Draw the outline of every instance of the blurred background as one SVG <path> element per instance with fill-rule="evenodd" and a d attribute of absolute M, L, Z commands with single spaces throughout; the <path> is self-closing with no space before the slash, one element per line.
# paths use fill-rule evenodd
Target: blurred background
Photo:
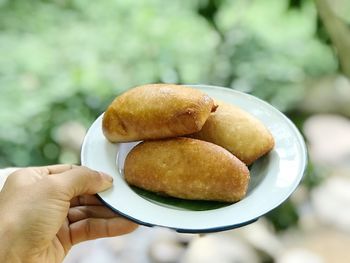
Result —
<path fill-rule="evenodd" d="M 145 83 L 164 82 L 187 84 L 208 84 L 227 87 L 249 93 L 266 100 L 290 117 L 304 135 L 309 148 L 309 164 L 302 183 L 288 201 L 252 225 L 236 230 L 202 236 L 180 234 L 166 229 L 142 227 L 131 235 L 83 243 L 72 250 L 64 263 L 113 262 L 191 262 L 292 263 L 350 262 L 350 10 L 350 0 L 158 0 L 120 1 L 114 0 L 94 1 L 72 0 L 0 0 L 0 168 L 59 163 L 79 163 L 80 148 L 87 128 L 100 115 L 115 96 L 131 87 Z"/>

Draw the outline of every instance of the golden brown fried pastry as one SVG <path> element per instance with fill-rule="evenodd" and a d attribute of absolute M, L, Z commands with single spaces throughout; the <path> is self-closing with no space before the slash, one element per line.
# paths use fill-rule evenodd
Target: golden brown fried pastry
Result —
<path fill-rule="evenodd" d="M 131 185 L 154 192 L 179 198 L 197 200 L 212 200 L 230 202 L 234 202 L 241 199 L 245 196 L 250 178 L 248 169 L 246 165 L 229 152 L 223 148 L 214 144 L 196 139 L 179 137 L 179 138 L 142 142 L 130 151 L 125 161 L 124 170 L 125 180 Z"/>
<path fill-rule="evenodd" d="M 199 131 L 209 116 L 211 111 L 216 109 L 213 100 L 204 93 L 199 90 L 183 86 L 168 84 L 151 84 L 137 87 L 129 90 L 116 98 L 111 104 L 106 111 L 103 118 L 103 131 L 106 138 L 112 142 L 122 142 L 151 139 L 156 139 L 187 135 Z"/>
<path fill-rule="evenodd" d="M 268 129 L 256 118 L 247 112 L 235 106 L 221 102 L 216 101 L 218 107 L 216 111 L 212 113 L 201 130 L 190 137 L 214 143 L 223 147 L 229 151 L 246 164 L 249 165 L 251 164 L 260 157 L 269 152 L 274 146 L 274 140 Z"/>

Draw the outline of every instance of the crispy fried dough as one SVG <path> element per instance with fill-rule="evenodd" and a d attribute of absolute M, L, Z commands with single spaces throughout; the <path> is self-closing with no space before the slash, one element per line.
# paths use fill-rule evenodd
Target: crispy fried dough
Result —
<path fill-rule="evenodd" d="M 245 196 L 250 178 L 248 169 L 246 165 L 229 152 L 223 148 L 214 144 L 196 139 L 179 137 L 179 138 L 142 142 L 130 151 L 125 161 L 124 170 L 125 179 L 129 184 L 154 192 L 162 194 L 185 199 L 202 200 L 212 200 L 230 202 L 234 202 L 241 199 Z"/>
<path fill-rule="evenodd" d="M 229 151 L 246 164 L 249 165 L 251 164 L 260 157 L 269 152 L 274 146 L 274 139 L 269 131 L 262 122 L 247 112 L 235 106 L 223 102 L 215 101 L 218 105 L 217 110 L 213 113 L 210 116 L 200 131 L 189 136 L 202 140 L 214 143 L 223 147 Z"/>
<path fill-rule="evenodd" d="M 141 140 L 166 138 L 180 136 L 190 134 L 200 130 L 212 111 L 216 109 L 213 100 L 204 93 L 199 90 L 183 86 L 170 84 L 152 84 L 135 87 L 129 90 L 116 98 L 110 105 L 106 111 L 103 118 L 103 132 L 107 139 L 112 142 L 123 142 Z"/>

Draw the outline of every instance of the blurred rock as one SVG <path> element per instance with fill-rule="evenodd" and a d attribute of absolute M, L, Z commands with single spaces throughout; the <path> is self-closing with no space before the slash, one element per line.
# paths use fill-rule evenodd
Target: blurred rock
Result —
<path fill-rule="evenodd" d="M 181 243 L 178 237 L 178 233 L 172 230 L 164 228 L 156 228 L 157 234 L 153 239 L 150 244 L 149 249 L 149 254 L 151 262 L 159 263 L 163 263 L 178 262 L 179 258 L 184 254 L 185 248 Z"/>
<path fill-rule="evenodd" d="M 140 226 L 137 230 L 130 234 L 117 237 L 113 238 L 108 238 L 104 240 L 104 246 L 110 251 L 114 254 L 114 261 L 109 262 L 129 262 L 136 263 L 140 262 L 145 263 L 151 263 L 149 256 L 149 248 L 151 243 L 158 234 L 159 232 L 157 228 L 151 228 Z"/>
<path fill-rule="evenodd" d="M 308 202 L 299 207 L 298 209 L 299 219 L 298 223 L 299 229 L 301 232 L 306 231 L 311 231 L 320 227 L 321 223 L 314 210 L 314 208 L 310 202 Z"/>
<path fill-rule="evenodd" d="M 332 262 L 341 263 L 346 263 L 350 262 L 350 236 L 346 233 L 337 230 L 331 227 L 326 227 L 320 224 L 311 231 L 307 231 L 293 230 L 283 234 L 282 240 L 285 245 L 285 249 L 276 259 L 277 263 L 301 262 L 334 263 Z"/>
<path fill-rule="evenodd" d="M 177 262 L 184 252 L 188 243 L 199 235 L 193 234 L 181 234 L 167 228 L 155 227 L 151 228 L 140 226 L 136 231 L 130 234 L 118 237 L 105 239 L 103 242 L 105 248 L 113 253 L 116 261 L 121 262 L 149 263 L 160 262 Z"/>
<path fill-rule="evenodd" d="M 189 243 L 194 239 L 200 236 L 198 235 L 200 234 L 194 234 L 180 233 L 176 233 L 177 238 L 178 242 L 182 244 L 183 245 L 188 245 L 188 243 Z"/>
<path fill-rule="evenodd" d="M 98 240 L 94 240 L 81 243 L 80 243 L 76 245 L 72 248 L 63 262 L 64 263 L 83 263 L 104 262 L 114 262 L 112 261 L 113 257 L 113 254 L 109 252 L 104 245 L 104 241 L 105 240 L 102 239 Z"/>
<path fill-rule="evenodd" d="M 296 248 L 294 249 L 286 250 L 276 261 L 276 263 L 325 263 L 325 262 L 320 256 L 313 252 L 306 249 L 300 248 Z"/>
<path fill-rule="evenodd" d="M 311 193 L 311 201 L 317 217 L 320 221 L 326 224 L 344 231 L 344 230 L 350 232 L 350 169 L 348 170 L 338 170 L 332 175 L 328 178 L 319 186 L 314 189 Z"/>
<path fill-rule="evenodd" d="M 346 233 L 340 232 L 342 231 L 337 231 L 331 228 L 323 227 L 313 234 L 309 234 L 304 237 L 305 247 L 310 250 L 317 254 L 327 262 L 331 263 L 335 262 L 340 263 L 346 263 L 350 262 L 350 236 Z"/>
<path fill-rule="evenodd" d="M 278 238 L 272 226 L 268 221 L 261 217 L 258 221 L 245 227 L 232 230 L 227 232 L 227 234 L 238 237 L 245 241 L 253 247 L 258 250 L 263 252 L 268 255 L 272 258 L 276 256 L 283 249 L 283 245 Z"/>
<path fill-rule="evenodd" d="M 227 235 L 227 233 L 219 233 L 215 234 L 209 234 L 202 237 L 198 237 L 191 242 L 181 262 L 182 263 L 211 263 L 215 262 L 226 263 L 238 262 L 243 263 L 254 263 L 260 262 L 257 254 L 255 250 L 244 241 L 231 235 Z"/>
<path fill-rule="evenodd" d="M 157 263 L 173 263 L 178 262 L 178 261 L 181 257 L 185 251 L 185 247 L 183 246 L 179 243 L 175 241 L 167 240 L 157 240 L 151 244 L 149 253 L 151 261 Z"/>
<path fill-rule="evenodd" d="M 350 166 L 350 122 L 347 118 L 337 115 L 331 115 L 329 114 L 325 115 L 319 114 L 321 115 L 314 115 L 305 121 L 303 129 L 310 147 L 309 152 L 311 160 L 318 164 L 325 165 L 345 165 Z"/>

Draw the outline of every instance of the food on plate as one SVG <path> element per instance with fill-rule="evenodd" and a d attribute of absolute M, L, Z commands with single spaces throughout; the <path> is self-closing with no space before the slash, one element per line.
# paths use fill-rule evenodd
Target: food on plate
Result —
<path fill-rule="evenodd" d="M 160 194 L 179 198 L 195 200 L 207 200 L 233 202 L 240 200 L 245 196 L 250 178 L 249 171 L 246 165 L 225 149 L 212 143 L 190 138 L 179 137 L 169 139 L 149 141 L 144 141 L 133 148 L 129 153 L 126 158 L 124 166 L 124 172 L 125 180 L 131 185 Z"/>
<path fill-rule="evenodd" d="M 274 140 L 272 135 L 262 122 L 247 112 L 233 105 L 216 101 L 218 107 L 216 111 L 211 114 L 200 131 L 192 135 L 190 137 L 210 142 L 221 146 L 229 151 L 246 164 L 249 165 L 251 164 L 260 157 L 269 152 L 274 146 Z"/>
<path fill-rule="evenodd" d="M 216 109 L 213 99 L 198 89 L 172 84 L 151 84 L 136 87 L 127 91 L 116 98 L 109 106 L 104 115 L 102 128 L 104 134 L 109 141 L 114 142 L 124 142 L 142 140 L 149 140 L 187 135 L 196 132 L 200 130 L 212 111 Z"/>

